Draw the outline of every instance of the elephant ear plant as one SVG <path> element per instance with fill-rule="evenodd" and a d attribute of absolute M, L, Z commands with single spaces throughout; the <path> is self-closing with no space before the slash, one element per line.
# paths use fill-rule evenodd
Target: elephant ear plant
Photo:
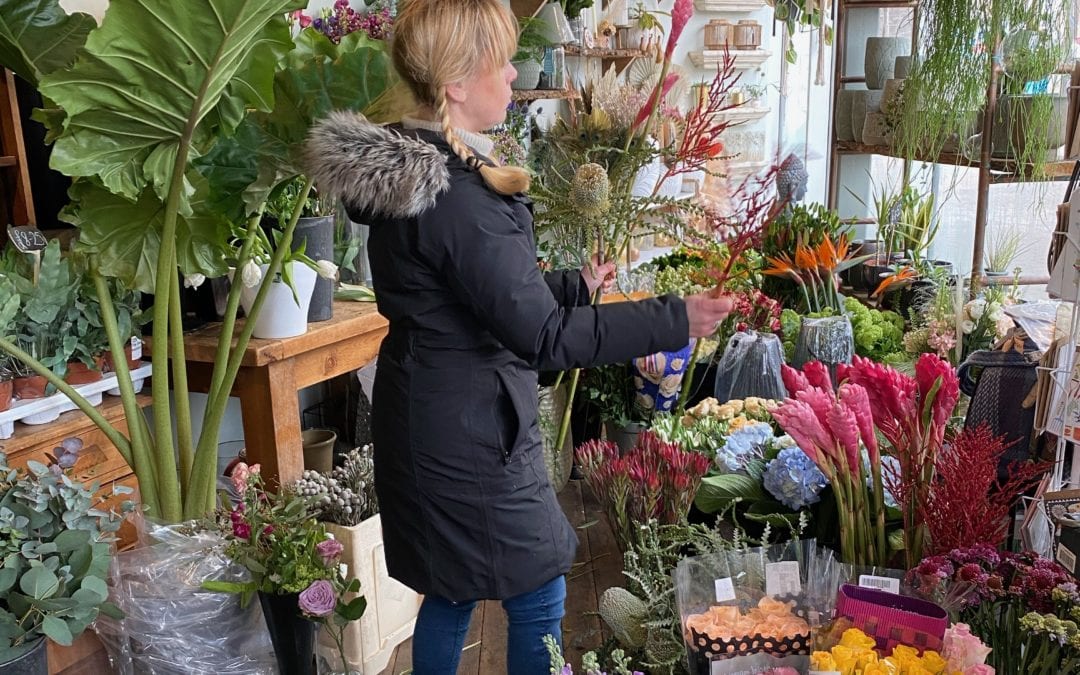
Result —
<path fill-rule="evenodd" d="M 16 658 L 33 648 L 42 636 L 67 646 L 102 613 L 119 618 L 119 610 L 109 603 L 106 582 L 111 556 L 111 546 L 121 522 L 120 516 L 96 508 L 96 499 L 90 490 L 63 474 L 63 467 L 72 467 L 82 444 L 76 439 L 68 439 L 55 451 L 49 466 L 30 461 L 26 472 L 11 468 L 4 453 L 0 452 L 0 644 L 0 664 Z M 129 512 L 134 506 L 126 501 L 122 508 Z M 117 486 L 116 493 L 131 490 Z"/>
<path fill-rule="evenodd" d="M 255 322 L 236 328 L 241 286 L 234 283 L 228 297 L 201 430 L 192 427 L 180 308 L 180 276 L 223 276 L 232 222 L 244 221 L 246 231 L 238 262 L 249 260 L 266 200 L 277 185 L 299 174 L 300 147 L 311 123 L 335 107 L 363 110 L 388 88 L 390 65 L 383 43 L 349 35 L 338 44 L 305 30 L 294 43 L 285 15 L 306 5 L 303 0 L 206 0 L 197 9 L 176 0 L 112 0 L 101 24 L 90 32 L 71 67 L 53 70 L 32 81 L 55 107 L 43 116 L 55 141 L 50 166 L 75 179 L 64 218 L 80 227 L 79 249 L 87 254 L 131 432 L 124 436 L 84 399 L 18 346 L 0 337 L 0 348 L 26 363 L 72 399 L 99 426 L 135 471 L 148 515 L 170 523 L 199 516 L 213 509 L 219 431 L 229 396 Z M 153 416 L 147 424 L 136 401 L 107 277 L 116 277 L 126 288 L 154 294 L 152 325 Z M 282 226 L 282 237 L 249 315 L 257 315 L 289 249 L 300 208 Z M 61 11 L 54 0 L 0 0 L 0 17 L 46 7 L 50 17 Z M 23 34 L 0 31 L 0 62 L 29 51 Z M 57 20 L 55 40 L 64 38 L 63 20 Z M 312 185 L 306 178 L 299 203 L 304 201 Z"/>

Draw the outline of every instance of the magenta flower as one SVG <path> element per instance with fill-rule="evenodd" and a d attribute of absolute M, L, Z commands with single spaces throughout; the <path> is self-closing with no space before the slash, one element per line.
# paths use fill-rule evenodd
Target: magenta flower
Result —
<path fill-rule="evenodd" d="M 325 617 L 333 613 L 337 603 L 337 598 L 332 584 L 327 580 L 316 580 L 306 589 L 300 593 L 298 603 L 299 607 L 304 614 L 316 617 Z"/>
<path fill-rule="evenodd" d="M 251 528 L 249 524 L 245 522 L 233 522 L 233 534 L 237 537 L 243 539 L 249 539 L 251 535 Z"/>
<path fill-rule="evenodd" d="M 328 539 L 317 544 L 316 548 L 318 555 L 322 558 L 324 565 L 330 566 L 343 552 L 343 545 L 335 539 Z"/>

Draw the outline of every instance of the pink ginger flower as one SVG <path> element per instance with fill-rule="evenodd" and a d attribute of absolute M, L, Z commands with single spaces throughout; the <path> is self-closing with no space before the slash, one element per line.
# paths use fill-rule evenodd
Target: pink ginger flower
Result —
<path fill-rule="evenodd" d="M 671 59 L 677 43 L 685 27 L 692 16 L 694 11 L 693 4 L 693 0 L 675 0 L 671 15 L 672 19 L 668 42 L 665 51 L 665 59 Z"/>
<path fill-rule="evenodd" d="M 835 400 L 831 392 L 817 388 L 811 387 L 800 392 L 796 395 L 796 399 L 807 403 L 815 413 L 820 423 L 827 429 L 829 412 Z"/>
<path fill-rule="evenodd" d="M 828 414 L 828 427 L 833 435 L 837 440 L 842 451 L 847 470 L 851 476 L 858 476 L 861 472 L 859 439 L 860 433 L 854 413 L 842 403 L 834 402 L 831 407 Z"/>
<path fill-rule="evenodd" d="M 880 460 L 879 448 L 868 395 L 865 389 L 861 386 L 849 383 L 840 385 L 839 392 L 839 398 L 853 413 L 858 426 L 861 439 L 867 449 L 871 465 L 876 465 Z"/>
<path fill-rule="evenodd" d="M 678 74 L 672 73 L 667 75 L 662 87 L 655 88 L 646 104 L 640 110 L 631 129 L 637 129 L 639 126 L 647 121 L 658 102 L 664 100 L 671 89 L 679 78 Z"/>
<path fill-rule="evenodd" d="M 782 376 L 785 388 L 789 397 L 794 397 L 800 392 L 810 387 L 809 383 L 803 372 L 785 364 L 782 364 Z"/>
<path fill-rule="evenodd" d="M 922 354 L 916 363 L 915 369 L 920 398 L 924 405 L 936 383 L 940 382 L 932 405 L 932 419 L 934 424 L 943 428 L 956 404 L 959 394 L 958 379 L 954 370 L 948 362 L 935 355 L 929 354 Z"/>
<path fill-rule="evenodd" d="M 797 399 L 788 399 L 772 412 L 774 418 L 785 432 L 793 438 L 797 444 L 830 480 L 833 472 L 829 458 L 823 451 L 831 451 L 834 441 L 819 420 L 812 407 L 805 402 Z"/>
<path fill-rule="evenodd" d="M 819 361 L 812 361 L 805 364 L 802 369 L 803 373 L 810 385 L 831 392 L 833 389 L 833 384 L 827 367 Z"/>

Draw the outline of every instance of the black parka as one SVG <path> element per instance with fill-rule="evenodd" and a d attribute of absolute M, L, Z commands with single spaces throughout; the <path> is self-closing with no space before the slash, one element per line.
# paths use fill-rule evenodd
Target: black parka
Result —
<path fill-rule="evenodd" d="M 335 113 L 313 129 L 307 162 L 321 192 L 341 196 L 354 220 L 370 224 L 369 255 L 379 311 L 389 320 L 389 334 L 380 348 L 372 402 L 376 486 L 382 518 L 385 554 L 390 575 L 419 592 L 457 601 L 508 598 L 534 589 L 571 568 L 577 544 L 576 534 L 561 510 L 545 471 L 537 409 L 537 370 L 558 370 L 619 362 L 657 351 L 678 349 L 689 341 L 685 303 L 673 296 L 593 307 L 577 271 L 542 274 L 538 267 L 529 201 L 522 195 L 502 196 L 487 188 L 478 172 L 458 159 L 437 132 L 381 128 L 352 113 Z"/>

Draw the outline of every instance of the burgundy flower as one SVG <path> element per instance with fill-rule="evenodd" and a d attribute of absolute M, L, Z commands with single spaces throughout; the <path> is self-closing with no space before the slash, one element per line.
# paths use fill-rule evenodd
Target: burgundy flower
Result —
<path fill-rule="evenodd" d="M 251 535 L 251 526 L 245 522 L 235 522 L 233 525 L 233 532 L 236 537 L 243 539 L 249 539 Z"/>

